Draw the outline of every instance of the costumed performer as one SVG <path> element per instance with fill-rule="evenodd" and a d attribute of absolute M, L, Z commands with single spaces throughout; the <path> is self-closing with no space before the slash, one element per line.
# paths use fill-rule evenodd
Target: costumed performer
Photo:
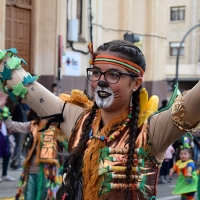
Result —
<path fill-rule="evenodd" d="M 25 160 L 23 163 L 23 170 L 19 180 L 18 189 L 15 199 L 18 200 L 24 195 L 24 200 L 50 200 L 55 199 L 56 192 L 62 181 L 62 170 L 63 164 L 62 157 L 58 155 L 64 151 L 67 151 L 67 136 L 57 127 L 52 124 L 45 130 L 42 130 L 48 122 L 44 119 L 40 119 L 34 111 L 32 111 L 32 116 L 34 113 L 34 120 L 27 122 L 18 122 L 10 120 L 6 120 L 4 121 L 7 126 L 10 130 L 20 132 L 18 133 L 26 134 L 25 140 L 23 146 L 27 153 Z"/>
<path fill-rule="evenodd" d="M 150 98 L 148 103 L 148 96 L 146 91 L 141 86 L 146 65 L 144 56 L 138 48 L 129 42 L 115 40 L 100 46 L 94 54 L 91 45 L 89 49 L 92 55 L 91 63 L 91 68 L 87 69 L 87 75 L 90 80 L 95 101 L 93 107 L 84 111 L 84 108 L 74 104 L 73 100 L 67 101 L 65 95 L 61 95 L 62 100 L 53 95 L 33 79 L 27 78 L 27 74 L 21 67 L 21 58 L 17 66 L 13 66 L 10 61 L 17 59 L 12 55 L 11 50 L 3 52 L 2 61 L 3 59 L 6 70 L 10 69 L 12 77 L 4 78 L 3 83 L 3 87 L 15 100 L 18 95 L 24 98 L 27 104 L 41 116 L 47 115 L 60 114 L 62 110 L 65 100 L 68 102 L 65 107 L 63 113 L 64 122 L 60 122 L 60 126 L 69 139 L 68 147 L 70 152 L 64 165 L 64 170 L 62 186 L 57 193 L 57 199 L 82 199 L 87 200 L 92 199 L 96 199 L 100 200 L 105 199 L 109 200 L 116 199 L 156 199 L 156 188 L 158 169 L 162 162 L 164 154 L 168 146 L 183 135 L 189 130 L 194 130 L 198 128 L 200 116 L 200 109 L 198 92 L 200 88 L 200 83 L 183 96 L 175 92 L 167 107 L 153 114 L 154 108 L 157 103 L 157 97 Z M 76 98 L 81 97 L 81 92 Z M 3 72 L 3 65 L 0 69 Z"/>
<path fill-rule="evenodd" d="M 180 152 L 179 154 L 180 160 L 178 160 L 170 170 L 170 176 L 172 176 L 174 172 L 178 174 L 178 179 L 175 187 L 172 193 L 175 194 L 180 194 L 181 196 L 181 200 L 194 200 L 194 196 L 196 191 L 197 191 L 197 186 L 198 180 L 197 173 L 195 170 L 195 164 L 193 160 L 192 159 L 192 150 L 190 146 L 188 144 L 187 147 L 181 146 Z"/>

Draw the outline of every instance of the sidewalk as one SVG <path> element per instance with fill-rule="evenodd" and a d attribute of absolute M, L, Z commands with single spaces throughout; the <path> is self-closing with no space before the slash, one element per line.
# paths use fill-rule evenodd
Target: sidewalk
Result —
<path fill-rule="evenodd" d="M 13 170 L 9 168 L 8 169 L 8 175 L 9 175 L 15 178 L 17 180 L 13 181 L 4 181 L 0 182 L 0 200 L 11 200 L 11 199 L 13 200 L 15 195 L 17 192 L 17 187 L 20 175 L 22 171 Z M 0 159 L 0 176 L 2 172 L 2 159 Z"/>

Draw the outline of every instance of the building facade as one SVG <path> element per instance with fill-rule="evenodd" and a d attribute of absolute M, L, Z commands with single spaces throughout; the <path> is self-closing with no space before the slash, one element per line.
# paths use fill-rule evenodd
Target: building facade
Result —
<path fill-rule="evenodd" d="M 199 24 L 200 25 L 200 0 L 186 1 L 188 0 L 168 0 L 168 12 L 167 10 L 168 15 L 167 24 L 167 38 L 168 46 L 166 68 L 166 80 L 168 81 L 169 85 L 172 84 L 176 74 L 178 75 L 179 85 L 180 90 L 187 90 L 194 86 L 200 78 L 200 26 L 193 29 L 192 28 Z M 179 46 L 181 42 L 184 38 L 186 36 L 184 41 L 183 41 L 179 56 L 177 56 Z M 178 68 L 176 62 L 178 58 Z M 170 91 L 170 85 L 169 88 Z"/>
<path fill-rule="evenodd" d="M 162 99 L 166 98 L 167 93 L 166 70 L 166 66 L 170 65 L 170 61 L 166 64 L 167 44 L 168 2 L 156 0 L 151 1 L 147 0 L 117 0 L 113 1 L 103 0 L 50 0 L 1 0 L 0 13 L 0 48 L 5 49 L 15 47 L 18 49 L 18 56 L 24 58 L 27 62 L 25 69 L 33 74 L 40 74 L 41 76 L 39 80 L 43 85 L 49 89 L 52 83 L 58 80 L 54 77 L 58 77 L 60 72 L 62 78 L 59 82 L 62 92 L 69 91 L 74 88 L 82 89 L 89 89 L 85 71 L 89 66 L 88 62 L 90 58 L 87 47 L 87 42 L 93 40 L 94 48 L 96 48 L 103 43 L 115 39 L 124 39 L 124 34 L 134 34 L 140 38 L 139 45 L 146 58 L 147 69 L 145 74 L 143 87 L 144 85 L 150 94 L 157 94 Z"/>

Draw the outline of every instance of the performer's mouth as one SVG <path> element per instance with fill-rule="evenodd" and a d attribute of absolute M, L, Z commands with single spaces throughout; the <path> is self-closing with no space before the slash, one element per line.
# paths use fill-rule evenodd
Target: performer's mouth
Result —
<path fill-rule="evenodd" d="M 111 96 L 111 94 L 107 92 L 103 91 L 97 91 L 97 93 L 99 97 L 99 98 L 104 99 L 109 98 L 107 97 Z"/>

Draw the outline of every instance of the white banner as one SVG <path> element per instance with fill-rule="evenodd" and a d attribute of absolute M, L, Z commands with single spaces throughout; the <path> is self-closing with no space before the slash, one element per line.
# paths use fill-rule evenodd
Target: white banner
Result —
<path fill-rule="evenodd" d="M 81 54 L 77 52 L 67 51 L 66 50 L 65 61 L 65 75 L 70 76 L 80 76 L 81 74 Z"/>

